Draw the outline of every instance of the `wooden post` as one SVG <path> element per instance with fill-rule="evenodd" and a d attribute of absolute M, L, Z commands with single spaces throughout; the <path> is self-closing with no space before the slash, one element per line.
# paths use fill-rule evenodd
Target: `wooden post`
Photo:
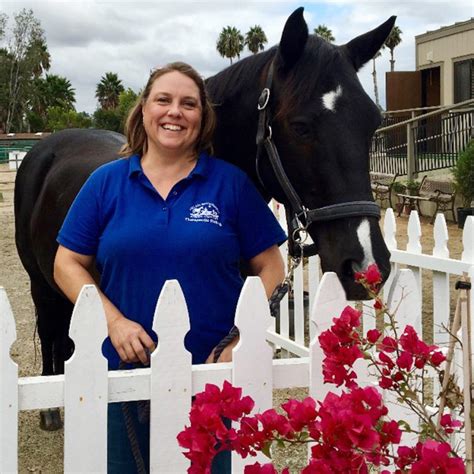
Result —
<path fill-rule="evenodd" d="M 407 180 L 411 180 L 415 179 L 416 175 L 415 168 L 415 148 L 413 128 L 416 122 L 411 122 L 406 125 L 407 141 Z"/>

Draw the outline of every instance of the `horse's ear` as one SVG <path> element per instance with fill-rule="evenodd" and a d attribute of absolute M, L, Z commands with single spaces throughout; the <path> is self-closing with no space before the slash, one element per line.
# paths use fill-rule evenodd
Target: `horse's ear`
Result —
<path fill-rule="evenodd" d="M 342 47 L 354 65 L 355 69 L 358 70 L 368 61 L 373 58 L 383 45 L 386 39 L 390 33 L 394 25 L 397 16 L 391 16 L 388 20 L 376 28 L 366 33 L 355 38 Z"/>
<path fill-rule="evenodd" d="M 284 28 L 279 46 L 279 55 L 283 69 L 288 70 L 295 64 L 302 54 L 308 38 L 308 28 L 303 16 L 304 7 L 300 7 L 293 12 L 287 20 Z"/>

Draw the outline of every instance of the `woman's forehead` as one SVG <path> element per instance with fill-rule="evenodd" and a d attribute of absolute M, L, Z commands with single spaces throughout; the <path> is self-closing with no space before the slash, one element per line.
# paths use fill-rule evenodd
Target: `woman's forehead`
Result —
<path fill-rule="evenodd" d="M 200 92 L 198 86 L 194 81 L 194 80 L 178 71 L 171 71 L 160 76 L 152 83 L 151 93 L 161 92 L 174 93 L 178 93 L 181 95 L 186 95 L 198 98 L 200 97 Z"/>

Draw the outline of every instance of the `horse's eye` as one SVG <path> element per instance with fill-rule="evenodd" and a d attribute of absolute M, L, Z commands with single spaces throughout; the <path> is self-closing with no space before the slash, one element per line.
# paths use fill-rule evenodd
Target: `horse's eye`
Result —
<path fill-rule="evenodd" d="M 311 128 L 309 123 L 305 121 L 292 121 L 290 124 L 291 130 L 299 137 L 307 140 L 311 138 L 312 136 Z"/>

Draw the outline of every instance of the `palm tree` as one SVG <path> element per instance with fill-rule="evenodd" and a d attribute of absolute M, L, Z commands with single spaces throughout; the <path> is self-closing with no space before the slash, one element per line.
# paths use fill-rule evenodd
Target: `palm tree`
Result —
<path fill-rule="evenodd" d="M 372 59 L 373 64 L 373 68 L 372 72 L 374 87 L 374 92 L 375 102 L 379 109 L 381 108 L 379 98 L 377 81 L 376 66 L 376 61 L 375 63 L 376 58 L 380 57 L 382 53 L 380 52 L 384 49 L 383 45 L 377 53 L 376 53 Z"/>
<path fill-rule="evenodd" d="M 263 30 L 259 25 L 254 25 L 256 26 L 250 28 L 246 35 L 245 40 L 245 44 L 252 53 L 256 54 L 260 51 L 264 51 L 264 44 L 268 42 L 267 38 Z"/>
<path fill-rule="evenodd" d="M 119 97 L 120 93 L 124 91 L 124 87 L 121 81 L 116 73 L 108 72 L 101 79 L 101 81 L 97 84 L 95 96 L 98 100 L 100 105 L 102 109 L 109 110 L 114 109 L 118 106 L 119 102 Z"/>
<path fill-rule="evenodd" d="M 232 60 L 235 56 L 240 60 L 240 54 L 244 47 L 244 38 L 239 30 L 235 27 L 227 26 L 221 32 L 217 41 L 216 48 L 219 53 L 222 57 L 226 57 L 230 59 L 230 63 L 232 64 Z"/>
<path fill-rule="evenodd" d="M 47 74 L 45 79 L 46 85 L 50 100 L 49 106 L 60 106 L 65 109 L 74 109 L 75 97 L 75 90 L 68 79 L 64 77 L 52 74 Z"/>
<path fill-rule="evenodd" d="M 392 73 L 395 69 L 395 62 L 393 54 L 395 49 L 401 42 L 401 36 L 402 32 L 398 26 L 394 26 L 391 31 L 384 44 L 390 50 L 391 60 L 390 58 L 391 70 Z"/>
<path fill-rule="evenodd" d="M 51 57 L 44 39 L 40 38 L 32 43 L 28 49 L 27 56 L 31 62 L 31 70 L 35 78 L 40 77 L 42 73 L 50 69 L 51 65 Z"/>
<path fill-rule="evenodd" d="M 319 36 L 323 39 L 330 43 L 334 42 L 335 38 L 332 33 L 332 29 L 331 31 L 326 25 L 322 24 L 315 28 L 314 29 L 314 34 L 318 35 Z"/>

